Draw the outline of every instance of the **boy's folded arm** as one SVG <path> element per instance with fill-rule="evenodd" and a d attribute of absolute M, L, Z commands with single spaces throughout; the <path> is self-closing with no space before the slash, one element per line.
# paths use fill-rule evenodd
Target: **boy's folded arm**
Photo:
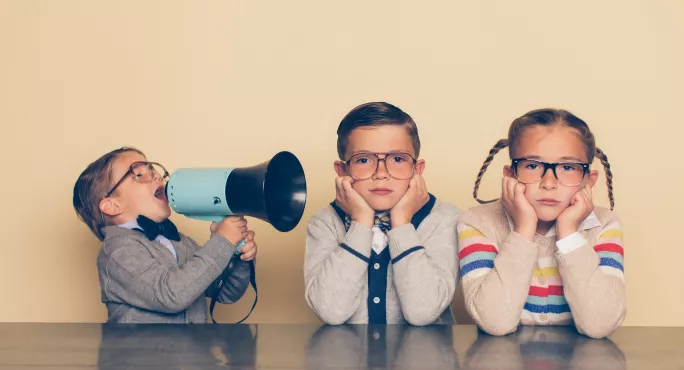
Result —
<path fill-rule="evenodd" d="M 105 295 L 110 299 L 117 300 L 136 307 L 157 312 L 172 313 L 182 312 L 204 293 L 211 282 L 222 272 L 234 250 L 234 246 L 221 236 L 213 234 L 209 241 L 201 248 L 195 250 L 191 258 L 182 266 L 167 266 L 154 259 L 140 241 L 132 237 L 120 237 L 103 244 L 104 259 L 103 288 Z"/>
<path fill-rule="evenodd" d="M 499 247 L 481 232 L 467 223 L 458 222 L 458 255 L 466 308 L 472 318 L 482 330 L 494 335 L 503 335 L 516 331 L 529 292 L 529 288 L 537 253 L 537 245 L 512 231 L 500 247 Z"/>
<path fill-rule="evenodd" d="M 590 337 L 601 338 L 608 336 L 622 324 L 626 315 L 626 298 L 624 280 L 623 244 L 621 227 L 619 221 L 615 221 L 605 226 L 600 232 L 597 240 L 593 247 L 585 239 L 583 245 L 569 252 L 558 254 L 559 266 L 559 271 L 564 284 L 564 292 L 573 315 L 573 319 L 578 331 Z"/>
<path fill-rule="evenodd" d="M 412 325 L 427 325 L 436 321 L 452 301 L 458 278 L 458 268 L 456 256 L 456 224 L 458 213 L 440 223 L 425 243 L 421 245 L 415 228 L 411 223 L 391 230 L 388 234 L 390 255 L 392 260 L 393 277 L 405 319 Z"/>
<path fill-rule="evenodd" d="M 368 260 L 370 255 L 372 235 L 372 230 L 353 221 L 342 243 L 338 242 L 333 230 L 318 216 L 308 223 L 304 269 L 305 281 L 305 297 L 307 302 L 321 320 L 329 324 L 343 324 L 357 311 L 362 299 L 360 294 L 367 279 Z"/>

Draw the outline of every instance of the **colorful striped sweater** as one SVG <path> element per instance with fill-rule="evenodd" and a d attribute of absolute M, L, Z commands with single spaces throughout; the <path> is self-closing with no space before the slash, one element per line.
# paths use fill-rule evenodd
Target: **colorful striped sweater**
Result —
<path fill-rule="evenodd" d="M 475 322 L 486 332 L 496 335 L 504 335 L 515 331 L 519 325 L 565 325 L 574 324 L 580 332 L 591 337 L 606 337 L 622 324 L 626 313 L 622 233 L 619 220 L 614 213 L 604 208 L 596 207 L 593 214 L 597 222 L 591 223 L 584 222 L 578 233 L 587 241 L 584 245 L 565 253 L 557 251 L 555 232 L 545 236 L 536 235 L 534 243 L 512 231 L 509 220 L 499 201 L 489 204 L 475 207 L 461 215 L 458 225 L 458 255 L 466 309 Z"/>

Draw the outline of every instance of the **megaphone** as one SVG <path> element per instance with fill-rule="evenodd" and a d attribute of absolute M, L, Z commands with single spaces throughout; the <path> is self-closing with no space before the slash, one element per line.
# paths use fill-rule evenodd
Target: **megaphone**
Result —
<path fill-rule="evenodd" d="M 296 156 L 289 152 L 283 151 L 278 153 L 270 160 L 255 166 L 243 168 L 181 168 L 171 174 L 165 188 L 166 197 L 172 209 L 177 213 L 193 219 L 218 222 L 231 215 L 250 216 L 266 221 L 279 231 L 286 232 L 295 228 L 301 219 L 305 208 L 307 193 L 304 170 Z M 225 270 L 210 287 L 212 292 L 209 310 L 212 322 L 216 323 L 213 314 L 214 307 L 225 280 L 230 276 L 240 249 L 244 244 L 244 239 L 238 245 Z M 256 281 L 253 261 L 250 261 L 250 281 L 256 293 Z M 239 323 L 243 322 L 249 316 L 256 305 L 258 297 L 258 292 L 250 311 Z"/>
<path fill-rule="evenodd" d="M 304 211 L 307 193 L 304 170 L 296 156 L 289 152 L 283 151 L 278 153 L 270 160 L 255 166 L 243 168 L 189 168 L 179 169 L 172 173 L 166 185 L 166 196 L 171 207 L 175 212 L 194 219 L 219 222 L 228 216 L 235 215 L 254 217 L 270 223 L 277 231 L 286 232 L 292 230 L 300 221 Z"/>

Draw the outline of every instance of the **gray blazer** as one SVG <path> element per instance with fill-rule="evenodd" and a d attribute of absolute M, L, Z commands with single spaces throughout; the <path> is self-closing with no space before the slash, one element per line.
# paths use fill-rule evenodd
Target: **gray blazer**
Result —
<path fill-rule="evenodd" d="M 181 242 L 172 241 L 178 260 L 172 254 L 164 245 L 157 241 L 150 241 L 141 232 L 116 226 L 108 226 L 103 229 L 104 239 L 97 261 L 97 265 L 102 295 L 102 302 L 107 306 L 109 323 L 206 323 L 208 318 L 206 292 L 211 283 L 223 272 L 235 250 L 234 246 L 222 236 L 214 233 L 207 243 L 200 247 L 193 239 L 181 234 Z M 249 263 L 238 261 L 228 281 L 223 287 L 218 299 L 220 303 L 234 303 L 245 293 L 250 278 Z"/>

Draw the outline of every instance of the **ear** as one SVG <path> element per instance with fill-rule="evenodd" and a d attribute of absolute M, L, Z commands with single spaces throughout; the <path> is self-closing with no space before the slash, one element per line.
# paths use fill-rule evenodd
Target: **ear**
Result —
<path fill-rule="evenodd" d="M 596 170 L 591 170 L 588 178 L 589 179 L 588 184 L 590 188 L 593 188 L 598 180 L 599 174 L 600 173 Z"/>
<path fill-rule="evenodd" d="M 421 159 L 420 159 L 416 161 L 415 168 L 416 174 L 421 175 L 422 175 L 425 169 L 425 160 Z"/>
<path fill-rule="evenodd" d="M 507 165 L 505 165 L 503 169 L 503 176 L 506 177 L 514 177 L 514 174 L 512 169 L 511 166 Z"/>
<path fill-rule="evenodd" d="M 335 161 L 334 163 L 334 167 L 336 174 L 340 177 L 342 177 L 347 176 L 346 165 L 344 162 L 340 161 Z"/>
<path fill-rule="evenodd" d="M 120 204 L 116 199 L 112 198 L 106 198 L 101 200 L 99 204 L 99 208 L 102 213 L 111 217 L 114 217 L 124 212 Z"/>

